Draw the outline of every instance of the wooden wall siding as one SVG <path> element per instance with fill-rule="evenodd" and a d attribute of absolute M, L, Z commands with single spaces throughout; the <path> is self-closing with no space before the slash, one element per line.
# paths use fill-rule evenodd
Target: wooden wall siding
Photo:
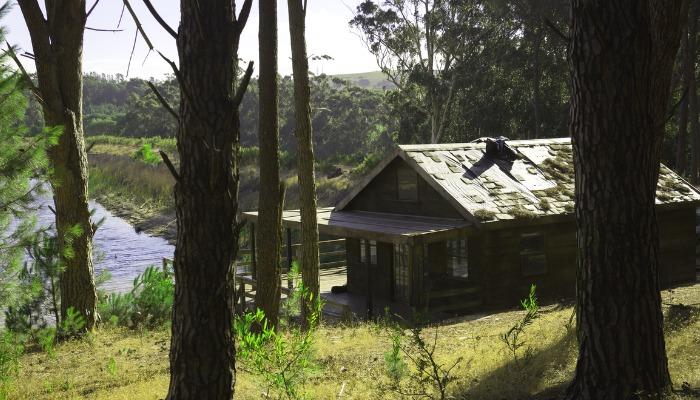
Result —
<path fill-rule="evenodd" d="M 428 269 L 430 275 L 437 277 L 445 276 L 447 272 L 447 250 L 445 242 L 427 244 L 426 268 Z"/>
<path fill-rule="evenodd" d="M 544 225 L 535 228 L 523 227 L 497 231 L 487 232 L 479 239 L 469 240 L 470 264 L 476 272 L 483 287 L 483 299 L 485 308 L 517 307 L 519 300 L 525 297 L 531 284 L 537 285 L 538 297 L 544 301 L 572 298 L 575 294 L 576 268 L 576 246 L 575 225 L 572 221 L 558 224 Z M 662 287 L 695 280 L 695 209 L 691 207 L 684 209 L 659 211 L 660 249 L 660 273 Z M 546 274 L 526 277 L 522 275 L 520 261 L 520 235 L 535 232 L 544 234 L 548 270 Z"/>
<path fill-rule="evenodd" d="M 695 227 L 695 208 L 688 207 L 680 209 L 664 211 L 659 213 L 659 225 L 661 265 L 660 276 L 662 285 L 669 286 L 684 282 L 691 282 L 696 279 L 695 260 L 696 256 L 695 249 L 697 239 Z"/>
<path fill-rule="evenodd" d="M 446 218 L 464 219 L 458 211 L 422 178 L 418 175 L 418 201 L 412 201 L 398 200 L 397 185 L 397 168 L 410 168 L 402 159 L 396 158 L 380 173 L 346 206 L 343 210 L 357 210 L 412 215 Z"/>
<path fill-rule="evenodd" d="M 575 293 L 576 269 L 576 245 L 575 222 L 569 221 L 561 223 L 481 232 L 467 237 L 470 279 L 464 286 L 479 286 L 483 309 L 494 309 L 518 307 L 519 301 L 527 295 L 531 284 L 537 285 L 538 298 L 544 302 L 566 298 L 572 299 Z M 661 284 L 665 287 L 695 280 L 695 207 L 688 207 L 684 209 L 659 211 L 660 256 L 661 264 L 660 268 Z M 424 273 L 439 274 L 443 272 L 446 260 L 445 243 L 428 244 L 426 254 L 423 245 L 417 244 L 409 255 L 409 264 L 411 281 L 410 305 L 419 307 L 424 304 L 428 287 L 424 283 Z M 547 274 L 526 277 L 522 275 L 520 248 L 521 234 L 540 233 L 544 235 L 545 251 L 547 259 Z M 391 299 L 393 284 L 392 276 L 393 252 L 392 244 L 379 242 L 377 248 L 378 266 L 373 275 L 374 295 L 384 299 Z M 367 289 L 367 271 L 365 265 L 359 262 L 359 239 L 347 239 L 346 243 L 348 267 L 348 291 L 364 295 Z"/>
<path fill-rule="evenodd" d="M 391 243 L 377 242 L 377 265 L 372 267 L 371 284 L 374 297 L 388 300 L 391 299 L 392 287 L 393 245 Z M 346 239 L 347 257 L 347 277 L 348 291 L 355 294 L 364 295 L 367 293 L 368 284 L 367 279 L 367 266 L 360 262 L 360 240 L 356 239 Z"/>

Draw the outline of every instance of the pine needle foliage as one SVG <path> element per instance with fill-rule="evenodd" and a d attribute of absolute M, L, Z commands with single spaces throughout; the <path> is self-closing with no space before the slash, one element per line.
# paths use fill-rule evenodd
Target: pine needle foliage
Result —
<path fill-rule="evenodd" d="M 33 215 L 34 207 L 34 197 L 41 188 L 43 182 L 40 178 L 46 174 L 48 165 L 45 149 L 56 142 L 60 133 L 56 131 L 45 131 L 35 136 L 30 136 L 23 124 L 27 101 L 26 80 L 11 69 L 9 55 L 3 52 L 0 56 L 0 245 L 0 307 L 9 304 L 14 304 L 22 300 L 23 292 L 21 283 L 16 276 L 22 270 L 24 258 L 24 249 L 32 244 L 36 237 L 36 221 Z M 10 8 L 9 2 L 0 7 L 0 19 L 6 15 Z M 4 41 L 5 29 L 0 27 L 0 41 Z"/>

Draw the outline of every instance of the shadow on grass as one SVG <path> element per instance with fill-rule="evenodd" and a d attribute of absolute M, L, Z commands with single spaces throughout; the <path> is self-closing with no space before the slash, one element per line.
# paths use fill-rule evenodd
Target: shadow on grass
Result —
<path fill-rule="evenodd" d="M 567 373 L 571 358 L 576 353 L 576 341 L 575 328 L 571 328 L 550 346 L 535 352 L 530 352 L 516 360 L 512 359 L 506 364 L 487 375 L 464 385 L 455 392 L 455 397 L 461 399 L 469 399 L 512 400 L 527 399 L 546 400 L 559 398 L 566 388 L 571 377 Z M 478 363 L 477 359 L 472 363 Z"/>

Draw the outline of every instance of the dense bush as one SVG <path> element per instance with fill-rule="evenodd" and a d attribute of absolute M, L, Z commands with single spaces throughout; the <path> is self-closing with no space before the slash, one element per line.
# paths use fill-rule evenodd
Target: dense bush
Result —
<path fill-rule="evenodd" d="M 132 158 L 143 162 L 152 165 L 156 165 L 160 163 L 160 158 L 158 154 L 154 151 L 150 143 L 145 143 L 133 154 Z"/>
<path fill-rule="evenodd" d="M 134 280 L 132 290 L 127 293 L 112 293 L 100 296 L 98 310 L 101 320 L 105 323 L 132 328 L 142 327 L 149 328 L 157 327 L 170 321 L 174 294 L 173 272 L 166 265 L 163 269 L 159 269 L 154 266 L 147 267 L 142 274 L 138 275 Z"/>

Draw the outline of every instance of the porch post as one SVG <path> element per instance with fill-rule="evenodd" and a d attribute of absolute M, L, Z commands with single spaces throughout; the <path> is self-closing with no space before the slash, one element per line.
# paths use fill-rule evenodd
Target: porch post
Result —
<path fill-rule="evenodd" d="M 290 275 L 291 269 L 292 271 L 293 261 L 292 236 L 291 228 L 286 229 L 287 239 L 287 262 L 288 266 L 287 273 L 287 286 L 291 293 L 293 289 L 293 281 Z"/>
<path fill-rule="evenodd" d="M 252 278 L 255 279 L 256 277 L 256 243 L 255 224 L 251 222 L 250 226 L 251 246 L 251 270 Z"/>
<path fill-rule="evenodd" d="M 410 292 L 410 304 L 417 310 L 422 311 L 424 304 L 424 284 L 423 280 L 424 264 L 424 247 L 422 241 L 417 240 L 408 245 L 409 249 L 409 271 L 411 279 Z"/>
<path fill-rule="evenodd" d="M 365 249 L 364 249 L 366 257 L 364 261 L 364 265 L 366 270 L 367 291 L 366 300 L 366 316 L 367 320 L 372 320 L 374 316 L 373 309 L 373 298 L 372 271 L 373 271 L 371 259 L 371 248 L 370 241 L 365 239 L 364 242 Z"/>

